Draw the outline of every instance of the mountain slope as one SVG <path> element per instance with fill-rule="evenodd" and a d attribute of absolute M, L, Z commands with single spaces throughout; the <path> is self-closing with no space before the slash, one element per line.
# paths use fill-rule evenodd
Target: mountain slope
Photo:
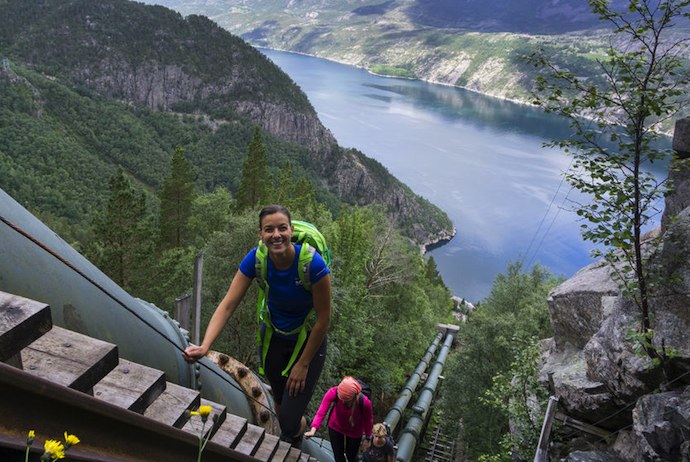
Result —
<path fill-rule="evenodd" d="M 517 0 L 508 2 L 500 0 L 397 0 L 359 1 L 307 0 L 287 2 L 283 0 L 234 1 L 228 0 L 145 0 L 150 3 L 162 3 L 185 14 L 206 14 L 225 28 L 258 46 L 304 53 L 357 66 L 382 75 L 419 79 L 467 88 L 487 95 L 527 102 L 536 76 L 534 68 L 524 64 L 520 57 L 543 46 L 559 67 L 566 67 L 583 76 L 593 75 L 600 72 L 594 59 L 609 45 L 609 25 L 592 14 L 585 0 Z M 687 35 L 688 21 L 678 27 L 680 36 Z M 611 3 L 616 7 L 627 4 L 626 0 L 616 0 Z"/>
<path fill-rule="evenodd" d="M 156 188 L 167 167 L 172 150 L 179 144 L 200 170 L 199 182 L 207 191 L 221 185 L 234 191 L 251 133 L 251 125 L 258 124 L 267 132 L 271 166 L 275 169 L 290 159 L 301 174 L 316 180 L 323 200 L 363 204 L 375 202 L 386 204 L 393 215 L 398 215 L 409 236 L 421 244 L 450 236 L 453 227 L 443 212 L 416 195 L 389 174 L 380 164 L 358 153 L 340 148 L 318 119 L 310 103 L 294 82 L 259 52 L 203 16 L 186 17 L 165 8 L 121 0 L 20 1 L 12 0 L 0 3 L 0 9 L 9 27 L 0 30 L 0 46 L 11 65 L 0 73 L 0 140 L 0 162 L 9 174 L 0 179 L 0 186 L 23 202 L 22 197 L 40 210 L 44 200 L 55 204 L 42 210 L 70 221 L 83 221 L 92 208 L 100 206 L 108 176 L 120 165 L 145 188 Z M 58 205 L 64 199 L 72 205 L 66 208 Z M 65 186 L 70 183 L 81 183 L 75 189 Z"/>

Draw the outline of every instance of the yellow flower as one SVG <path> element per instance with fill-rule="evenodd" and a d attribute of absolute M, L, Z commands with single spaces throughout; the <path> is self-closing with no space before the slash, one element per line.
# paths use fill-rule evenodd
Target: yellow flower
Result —
<path fill-rule="evenodd" d="M 30 430 L 28 433 L 27 440 L 27 445 L 29 445 L 29 446 L 33 444 L 35 437 L 35 432 L 34 430 Z"/>
<path fill-rule="evenodd" d="M 207 423 L 206 422 L 212 410 L 212 407 L 207 405 L 203 405 L 199 407 L 199 414 L 201 417 L 203 423 Z"/>
<path fill-rule="evenodd" d="M 203 405 L 199 407 L 199 410 L 198 414 L 202 417 L 208 417 L 212 411 L 212 407 L 207 405 Z"/>
<path fill-rule="evenodd" d="M 44 447 L 44 451 L 45 451 L 44 455 L 48 455 L 53 459 L 63 459 L 65 456 L 64 450 L 65 450 L 64 446 L 61 442 L 54 440 L 46 440 Z"/>
<path fill-rule="evenodd" d="M 79 438 L 75 435 L 66 433 L 65 431 L 64 435 L 65 443 L 65 447 L 66 449 L 79 443 L 80 442 Z"/>

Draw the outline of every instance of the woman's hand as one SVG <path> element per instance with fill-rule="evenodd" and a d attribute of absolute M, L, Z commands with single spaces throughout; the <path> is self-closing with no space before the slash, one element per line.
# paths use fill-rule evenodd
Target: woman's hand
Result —
<path fill-rule="evenodd" d="M 308 363 L 307 365 L 303 364 L 299 361 L 295 363 L 290 372 L 287 382 L 287 386 L 289 395 L 293 397 L 296 396 L 303 391 L 305 384 L 309 367 Z"/>
<path fill-rule="evenodd" d="M 208 348 L 205 348 L 203 345 L 201 346 L 191 344 L 183 351 L 183 356 L 186 362 L 190 363 L 194 363 L 199 359 L 205 356 L 208 352 Z"/>
<path fill-rule="evenodd" d="M 315 427 L 311 427 L 311 429 L 310 430 L 305 432 L 304 435 L 305 438 L 309 438 L 315 435 L 317 429 Z"/>

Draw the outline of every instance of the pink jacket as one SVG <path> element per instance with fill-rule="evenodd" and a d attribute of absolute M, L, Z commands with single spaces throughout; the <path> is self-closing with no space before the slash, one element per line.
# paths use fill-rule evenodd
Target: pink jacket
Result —
<path fill-rule="evenodd" d="M 330 428 L 351 438 L 358 438 L 364 435 L 368 438 L 371 437 L 373 424 L 373 414 L 371 401 L 364 395 L 360 393 L 355 402 L 353 408 L 348 408 L 343 401 L 337 398 L 337 387 L 332 387 L 325 394 L 317 412 L 312 422 L 311 427 L 318 429 L 327 415 L 335 400 L 335 404 L 331 413 L 330 420 L 327 424 Z M 349 418 L 353 411 L 354 425 L 350 424 Z M 360 399 L 364 400 L 363 401 L 360 412 Z"/>

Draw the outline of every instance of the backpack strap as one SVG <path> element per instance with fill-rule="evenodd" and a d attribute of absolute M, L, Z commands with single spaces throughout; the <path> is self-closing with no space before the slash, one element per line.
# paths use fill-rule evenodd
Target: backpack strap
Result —
<path fill-rule="evenodd" d="M 299 255 L 298 268 L 298 272 L 300 280 L 304 289 L 311 292 L 310 269 L 311 263 L 313 259 L 314 255 L 317 250 L 306 242 L 302 244 Z"/>

